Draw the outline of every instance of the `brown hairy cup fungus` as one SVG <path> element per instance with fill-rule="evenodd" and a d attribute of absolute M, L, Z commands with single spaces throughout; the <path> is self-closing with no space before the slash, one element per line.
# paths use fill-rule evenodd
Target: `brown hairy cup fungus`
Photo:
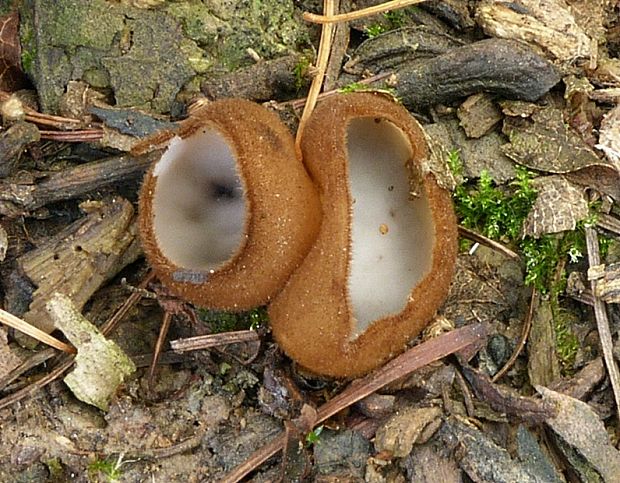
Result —
<path fill-rule="evenodd" d="M 292 136 L 276 115 L 250 101 L 230 99 L 214 102 L 202 108 L 183 123 L 177 133 L 161 133 L 156 140 L 168 141 L 168 146 L 146 175 L 140 194 L 140 228 L 145 255 L 160 279 L 175 294 L 198 305 L 227 310 L 245 310 L 267 302 L 282 288 L 293 270 L 303 259 L 316 236 L 321 220 L 320 205 L 315 188 L 301 162 L 297 159 Z"/>
<path fill-rule="evenodd" d="M 319 191 L 324 218 L 316 240 L 304 260 L 268 308 L 274 336 L 282 349 L 302 366 L 314 373 L 337 377 L 353 377 L 366 373 L 403 351 L 408 343 L 428 324 L 446 297 L 453 274 L 457 251 L 457 231 L 450 193 L 439 186 L 434 176 L 427 168 L 429 149 L 422 129 L 405 108 L 382 96 L 369 93 L 356 93 L 330 97 L 317 107 L 304 131 L 301 146 L 304 161 Z"/>

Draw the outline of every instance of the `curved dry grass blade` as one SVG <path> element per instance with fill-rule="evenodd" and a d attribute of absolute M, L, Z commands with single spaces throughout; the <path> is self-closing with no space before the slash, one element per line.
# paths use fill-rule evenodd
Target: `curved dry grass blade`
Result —
<path fill-rule="evenodd" d="M 298 155 L 300 155 L 300 144 L 305 125 L 315 106 L 323 83 L 331 49 L 332 42 L 334 31 L 334 24 L 326 24 L 322 29 L 317 58 L 317 72 L 311 84 L 297 132 L 295 145 Z M 334 0 L 324 0 L 324 13 L 328 16 L 335 14 Z"/>
<path fill-rule="evenodd" d="M 336 15 L 325 12 L 325 15 L 318 15 L 307 12 L 302 15 L 305 21 L 326 25 L 343 22 L 351 21 L 366 17 L 373 15 L 390 11 L 421 3 L 427 0 L 392 0 L 378 5 L 343 14 Z"/>

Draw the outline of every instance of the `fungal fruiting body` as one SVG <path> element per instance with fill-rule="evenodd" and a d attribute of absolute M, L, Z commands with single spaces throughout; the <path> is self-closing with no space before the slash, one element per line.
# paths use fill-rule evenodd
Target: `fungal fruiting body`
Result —
<path fill-rule="evenodd" d="M 169 133 L 159 137 L 169 141 L 167 148 L 146 175 L 140 194 L 140 228 L 145 254 L 160 280 L 175 294 L 198 305 L 223 310 L 245 310 L 268 302 L 283 286 L 293 270 L 300 264 L 315 238 L 321 221 L 321 209 L 316 190 L 302 164 L 296 157 L 292 136 L 276 115 L 256 104 L 245 100 L 232 99 L 213 102 L 185 121 L 174 135 Z"/>
<path fill-rule="evenodd" d="M 450 194 L 439 186 L 434 176 L 425 166 L 430 152 L 422 128 L 403 107 L 382 96 L 369 93 L 355 93 L 329 97 L 317 107 L 304 131 L 301 146 L 304 161 L 319 191 L 323 213 L 323 220 L 316 240 L 304 260 L 268 308 L 273 334 L 281 348 L 302 366 L 314 373 L 336 377 L 355 377 L 372 370 L 404 350 L 408 344 L 431 320 L 447 295 L 454 269 L 457 251 L 457 230 Z"/>

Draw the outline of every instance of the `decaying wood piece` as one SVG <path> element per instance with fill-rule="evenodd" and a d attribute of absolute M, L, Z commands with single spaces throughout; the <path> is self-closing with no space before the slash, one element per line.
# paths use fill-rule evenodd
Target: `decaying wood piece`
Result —
<path fill-rule="evenodd" d="M 122 155 L 84 164 L 52 174 L 37 184 L 26 184 L 4 181 L 0 182 L 0 214 L 11 217 L 19 216 L 53 202 L 76 198 L 96 190 L 141 178 L 153 159 L 151 156 L 135 157 L 127 155 Z"/>
<path fill-rule="evenodd" d="M 601 123 L 599 134 L 599 144 L 595 146 L 602 150 L 605 154 L 608 160 L 615 166 L 620 174 L 620 105 L 618 105 L 605 115 Z"/>
<path fill-rule="evenodd" d="M 257 101 L 267 101 L 275 98 L 282 97 L 282 92 L 291 91 L 296 84 L 294 70 L 301 60 L 301 55 L 291 55 L 271 60 L 257 63 L 248 67 L 239 69 L 231 73 L 206 80 L 201 87 L 202 92 L 210 99 L 217 99 L 234 97 Z"/>
<path fill-rule="evenodd" d="M 560 378 L 560 364 L 557 355 L 557 349 L 554 316 L 550 302 L 546 300 L 538 300 L 538 305 L 535 309 L 533 314 L 531 332 L 527 343 L 528 349 L 528 374 L 531 384 L 538 384 L 546 386 Z"/>
<path fill-rule="evenodd" d="M 560 483 L 564 480 L 548 474 L 547 468 L 543 467 L 534 458 L 522 462 L 517 458 L 512 458 L 510 453 L 499 445 L 489 436 L 462 418 L 449 417 L 441 430 L 441 435 L 446 447 L 455 449 L 459 465 L 473 481 L 484 483 L 505 482 L 535 483 L 544 481 L 551 483 Z"/>
<path fill-rule="evenodd" d="M 591 40 L 577 23 L 568 6 L 564 0 L 518 0 L 514 2 L 492 1 L 485 2 L 478 8 L 477 19 L 487 35 L 503 38 L 525 40 L 538 46 L 562 63 L 570 63 L 580 58 L 588 58 L 592 55 Z"/>
<path fill-rule="evenodd" d="M 556 414 L 556 408 L 550 403 L 531 397 L 522 396 L 512 389 L 507 387 L 492 383 L 489 377 L 478 370 L 473 369 L 467 366 L 463 366 L 462 371 L 465 377 L 471 385 L 477 398 L 486 403 L 497 412 L 505 414 L 514 420 L 519 420 L 531 424 L 536 424 L 542 422 Z"/>
<path fill-rule="evenodd" d="M 17 260 L 19 273 L 26 277 L 37 287 L 28 311 L 23 315 L 23 319 L 49 333 L 54 327 L 53 323 L 45 309 L 45 305 L 55 291 L 69 295 L 79 311 L 95 291 L 105 282 L 138 257 L 140 251 L 133 207 L 128 201 L 121 198 L 116 198 L 105 202 L 92 202 L 81 205 L 87 215 L 72 224 L 38 248 L 22 256 Z"/>
<path fill-rule="evenodd" d="M 537 100 L 554 86 L 560 79 L 559 74 L 551 63 L 536 53 L 527 44 L 518 41 L 490 38 L 457 48 L 424 62 L 403 63 L 396 71 L 398 81 L 395 87 L 396 95 L 401 98 L 404 105 L 414 110 L 423 108 L 440 103 L 448 103 L 475 93 L 486 92 L 497 94 L 508 99 Z"/>
<path fill-rule="evenodd" d="M 19 39 L 19 14 L 15 11 L 7 15 L 0 17 L 0 89 L 7 90 L 15 90 L 23 88 L 27 85 L 27 80 L 21 68 L 21 49 Z"/>

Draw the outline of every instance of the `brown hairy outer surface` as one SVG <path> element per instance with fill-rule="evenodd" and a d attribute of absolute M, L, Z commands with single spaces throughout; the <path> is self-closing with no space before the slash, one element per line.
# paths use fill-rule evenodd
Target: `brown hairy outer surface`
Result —
<path fill-rule="evenodd" d="M 181 139 L 191 136 L 204 126 L 217 130 L 227 142 L 235 156 L 238 172 L 242 181 L 248 211 L 244 237 L 239 251 L 212 274 L 180 267 L 171 262 L 159 249 L 153 227 L 153 196 L 157 181 L 152 167 L 146 175 L 140 194 L 140 229 L 144 251 L 148 260 L 163 284 L 180 297 L 198 305 L 216 309 L 237 311 L 244 310 L 266 303 L 283 287 L 290 274 L 304 258 L 316 236 L 321 221 L 321 209 L 316 190 L 302 164 L 296 157 L 293 138 L 277 116 L 259 105 L 244 100 L 230 99 L 211 103 L 184 122 L 177 134 Z M 168 140 L 174 136 L 163 134 L 160 140 Z M 193 280 L 179 280 L 179 270 L 184 278 Z"/>
<path fill-rule="evenodd" d="M 315 373 L 335 377 L 356 377 L 376 368 L 403 351 L 409 342 L 428 324 L 447 295 L 452 278 L 457 254 L 457 227 L 450 194 L 438 185 L 433 174 L 422 172 L 421 164 L 430 154 L 422 129 L 405 108 L 382 96 L 369 93 L 354 93 L 329 97 L 317 107 L 304 132 L 301 147 L 304 161 L 318 187 L 323 211 L 323 221 L 316 241 L 307 256 L 269 307 L 269 313 L 274 337 L 287 354 L 307 369 Z M 351 338 L 354 328 L 349 299 L 347 279 L 350 262 L 351 197 L 348 178 L 347 129 L 350 119 L 373 116 L 391 122 L 407 136 L 413 149 L 412 171 L 411 176 L 413 187 L 423 192 L 428 199 L 435 229 L 430 270 L 411 291 L 409 301 L 401 313 L 376 320 L 356 339 Z"/>

